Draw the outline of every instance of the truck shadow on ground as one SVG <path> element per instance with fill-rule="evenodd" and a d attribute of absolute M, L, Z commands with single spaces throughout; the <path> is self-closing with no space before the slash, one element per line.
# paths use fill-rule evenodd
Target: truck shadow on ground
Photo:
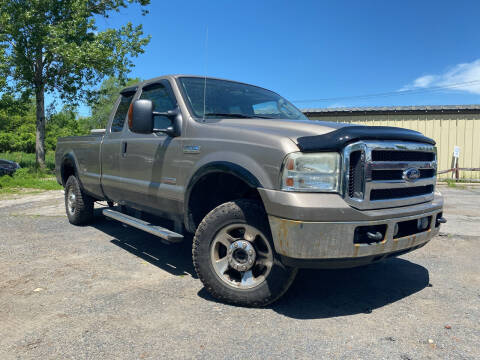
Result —
<path fill-rule="evenodd" d="M 183 242 L 176 244 L 168 244 L 162 243 L 160 239 L 155 236 L 128 226 L 124 226 L 113 220 L 108 220 L 98 215 L 96 221 L 92 225 L 97 229 L 107 234 L 113 238 L 110 242 L 126 251 L 163 270 L 173 275 L 181 276 L 182 275 L 188 275 L 197 278 L 192 261 L 192 243 L 190 238 L 186 238 Z"/>
<path fill-rule="evenodd" d="M 326 318 L 366 313 L 370 313 L 376 309 L 400 300 L 420 291 L 429 286 L 429 274 L 427 269 L 422 266 L 400 258 L 391 258 L 380 263 L 358 268 L 334 270 L 304 270 L 300 271 L 295 282 L 285 296 L 276 303 L 271 306 L 273 310 L 286 316 L 299 319 Z"/>
<path fill-rule="evenodd" d="M 288 292 L 278 301 L 269 307 L 276 312 L 292 318 L 303 319 L 328 318 L 365 313 L 370 313 L 376 309 L 400 300 L 420 291 L 429 286 L 429 274 L 427 269 L 422 266 L 400 258 L 391 258 L 383 262 L 358 268 L 334 270 L 300 270 L 294 282 Z M 187 238 L 180 244 L 164 244 L 157 237 L 130 227 L 119 226 L 118 222 L 106 219 L 99 215 L 93 225 L 97 229 L 113 237 L 111 243 L 157 267 L 171 274 L 179 276 L 188 275 L 197 278 L 192 262 L 191 253 L 191 238 Z M 209 301 L 218 302 L 204 288 L 197 294 L 202 298 Z"/>
<path fill-rule="evenodd" d="M 400 258 L 391 258 L 383 262 L 359 268 L 332 270 L 300 270 L 294 282 L 288 292 L 278 301 L 268 307 L 276 312 L 292 318 L 301 319 L 313 319 L 337 317 L 364 313 L 368 314 L 377 309 L 405 298 L 429 286 L 429 274 L 427 269 L 422 266 Z M 199 296 L 212 301 L 216 301 L 203 289 L 199 292 Z"/>

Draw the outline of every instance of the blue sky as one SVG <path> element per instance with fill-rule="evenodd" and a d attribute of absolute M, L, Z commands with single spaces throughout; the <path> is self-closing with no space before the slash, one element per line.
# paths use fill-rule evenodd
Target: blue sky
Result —
<path fill-rule="evenodd" d="M 247 82 L 271 89 L 291 100 L 299 107 L 365 106 L 480 103 L 480 54 L 479 1 L 367 1 L 258 1 L 244 0 L 174 1 L 152 0 L 148 15 L 141 16 L 138 7 L 133 6 L 97 23 L 100 28 L 119 26 L 129 21 L 143 24 L 145 33 L 153 37 L 145 53 L 134 60 L 136 66 L 130 76 L 145 79 L 170 73 L 204 74 Z M 349 98 L 354 96 L 404 91 L 402 95 L 376 96 L 365 98 Z M 322 101 L 300 102 L 307 99 L 327 99 Z M 209 40 L 205 45 L 207 27 Z"/>

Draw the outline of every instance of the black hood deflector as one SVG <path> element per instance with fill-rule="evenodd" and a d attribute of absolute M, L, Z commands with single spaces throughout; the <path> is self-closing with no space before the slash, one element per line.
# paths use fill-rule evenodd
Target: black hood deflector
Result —
<path fill-rule="evenodd" d="M 425 136 L 419 132 L 403 128 L 380 126 L 347 126 L 322 135 L 299 137 L 296 142 L 302 152 L 334 150 L 341 150 L 346 144 L 360 140 L 390 140 L 407 141 L 423 143 L 435 145 L 435 141 Z"/>

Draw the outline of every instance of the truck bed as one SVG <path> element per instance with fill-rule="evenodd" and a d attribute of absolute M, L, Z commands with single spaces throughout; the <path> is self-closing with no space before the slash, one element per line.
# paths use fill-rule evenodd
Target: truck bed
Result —
<path fill-rule="evenodd" d="M 103 134 L 94 134 L 90 135 L 62 137 L 58 139 L 55 157 L 56 168 L 55 169 L 57 180 L 61 184 L 66 181 L 65 176 L 62 176 L 63 169 L 59 167 L 64 163 L 63 159 L 68 158 L 77 171 L 77 175 L 85 190 L 97 197 L 101 197 L 102 193 L 100 184 L 101 178 L 101 145 L 103 138 Z"/>

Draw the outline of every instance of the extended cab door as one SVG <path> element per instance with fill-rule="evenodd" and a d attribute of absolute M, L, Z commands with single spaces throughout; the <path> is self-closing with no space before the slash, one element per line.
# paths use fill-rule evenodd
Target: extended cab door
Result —
<path fill-rule="evenodd" d="M 121 170 L 121 159 L 124 153 L 124 148 L 123 133 L 130 105 L 136 93 L 136 88 L 125 89 L 118 98 L 111 116 L 112 116 L 107 127 L 101 149 L 102 183 L 103 192 L 109 200 L 120 202 L 123 196 L 124 186 Z"/>
<path fill-rule="evenodd" d="M 123 131 L 125 151 L 121 160 L 121 171 L 124 183 L 122 197 L 126 204 L 136 208 L 159 213 L 178 213 L 182 211 L 180 204 L 183 200 L 181 189 L 177 186 L 178 168 L 178 159 L 180 159 L 181 137 L 172 137 L 160 132 L 148 134 L 133 133 L 127 125 Z M 139 99 L 147 99 L 152 101 L 156 112 L 165 112 L 177 108 L 177 102 L 168 80 L 165 79 L 144 85 L 140 91 Z M 164 129 L 170 125 L 172 120 L 165 117 L 155 117 L 154 129 Z"/>

